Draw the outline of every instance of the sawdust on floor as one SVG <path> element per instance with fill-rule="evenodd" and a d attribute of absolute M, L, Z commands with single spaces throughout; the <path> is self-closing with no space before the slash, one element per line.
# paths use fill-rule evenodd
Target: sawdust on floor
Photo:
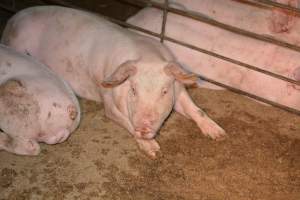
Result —
<path fill-rule="evenodd" d="M 204 137 L 196 124 L 174 112 L 163 126 L 158 137 L 162 152 L 161 156 L 155 160 L 150 159 L 140 152 L 135 143 L 127 131 L 105 117 L 102 104 L 81 100 L 83 113 L 81 125 L 65 143 L 56 145 L 42 145 L 42 153 L 37 157 L 16 156 L 3 151 L 0 152 L 0 199 L 15 200 L 23 199 L 84 200 L 92 199 L 119 200 L 218 200 L 228 199 L 233 200 L 266 200 L 273 199 L 300 200 L 300 117 L 277 109 L 259 104 L 247 98 L 225 91 L 215 91 L 204 89 L 191 89 L 190 93 L 195 101 L 200 106 L 227 131 L 229 137 L 225 140 L 217 142 Z"/>

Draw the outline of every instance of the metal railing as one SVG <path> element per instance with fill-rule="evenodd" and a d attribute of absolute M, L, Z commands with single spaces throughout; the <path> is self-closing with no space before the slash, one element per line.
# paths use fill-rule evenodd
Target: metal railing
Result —
<path fill-rule="evenodd" d="M 246 30 L 220 22 L 214 19 L 204 15 L 200 13 L 187 11 L 175 8 L 169 6 L 168 0 L 164 0 L 164 3 L 159 3 L 149 0 L 118 0 L 118 1 L 127 3 L 133 5 L 142 7 L 151 6 L 163 10 L 163 20 L 160 34 L 150 31 L 134 25 L 118 20 L 101 15 L 101 16 L 114 23 L 116 23 L 122 26 L 136 30 L 160 38 L 161 42 L 165 41 L 169 41 L 183 46 L 200 52 L 226 61 L 254 71 L 256 71 L 281 80 L 300 86 L 300 82 L 278 74 L 260 68 L 216 53 L 178 40 L 172 38 L 165 35 L 165 29 L 167 21 L 167 16 L 168 12 L 174 13 L 183 16 L 209 24 L 237 34 L 241 35 L 276 45 L 293 50 L 293 51 L 300 52 L 300 47 L 296 45 L 291 44 L 284 41 L 273 38 L 269 36 L 262 35 Z M 257 100 L 274 106 L 295 114 L 300 115 L 300 111 L 295 109 L 261 97 L 244 91 L 219 82 L 203 76 L 202 75 L 198 75 L 199 78 L 203 80 L 218 86 L 222 87 L 239 94 L 253 98 Z M 300 9 L 295 8 L 267 0 L 252 0 L 249 5 L 256 3 L 271 7 L 275 7 L 288 10 L 296 13 L 300 15 Z M 67 3 L 62 0 L 42 0 L 46 3 L 67 6 L 67 7 L 80 8 L 69 3 Z M 246 0 L 237 0 L 235 1 L 246 2 Z M 9 10 L 14 12 L 17 10 Z M 2 7 L 0 3 L 0 7 Z"/>

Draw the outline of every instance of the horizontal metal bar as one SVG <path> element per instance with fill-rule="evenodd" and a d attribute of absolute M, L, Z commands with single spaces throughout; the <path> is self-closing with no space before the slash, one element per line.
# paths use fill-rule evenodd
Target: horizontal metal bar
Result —
<path fill-rule="evenodd" d="M 183 16 L 203 22 L 220 28 L 224 29 L 233 33 L 238 34 L 270 43 L 286 48 L 291 49 L 295 51 L 300 52 L 300 47 L 278 39 L 276 39 L 271 36 L 270 36 L 259 34 L 249 31 L 233 26 L 220 22 L 207 16 L 197 12 L 193 11 L 187 11 L 167 6 L 167 10 L 170 12 Z M 141 6 L 143 5 L 152 6 L 156 8 L 163 9 L 164 9 L 164 5 L 156 2 L 144 0 L 118 0 L 120 1 Z"/>
<path fill-rule="evenodd" d="M 297 8 L 287 5 L 273 1 L 269 0 L 253 0 L 251 1 L 255 1 L 263 4 L 266 5 L 274 7 L 283 9 L 291 11 L 296 14 L 300 15 L 300 9 L 298 8 Z"/>
<path fill-rule="evenodd" d="M 199 78 L 203 80 L 213 84 L 221 87 L 226 88 L 226 89 L 238 94 L 246 96 L 257 100 L 268 104 L 281 109 L 285 110 L 289 112 L 300 116 L 300 111 L 295 109 L 278 103 L 273 101 L 268 100 L 264 98 L 252 94 L 236 88 L 230 86 L 213 80 L 200 75 L 198 75 Z"/>
<path fill-rule="evenodd" d="M 268 9 L 272 8 L 272 6 L 270 6 L 257 2 L 246 0 L 230 0 L 233 1 L 245 4 L 252 6 L 254 6 L 259 8 Z"/>

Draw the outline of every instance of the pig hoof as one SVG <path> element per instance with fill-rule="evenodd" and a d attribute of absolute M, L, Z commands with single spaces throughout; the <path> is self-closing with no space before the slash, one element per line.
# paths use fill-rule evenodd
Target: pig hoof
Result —
<path fill-rule="evenodd" d="M 201 127 L 201 129 L 204 135 L 209 137 L 215 140 L 221 140 L 225 139 L 225 135 L 226 137 L 227 135 L 224 129 L 222 129 L 219 125 L 218 126 L 215 122 L 211 121 Z"/>
<path fill-rule="evenodd" d="M 30 141 L 24 141 L 20 142 L 18 141 L 14 141 L 15 144 L 14 145 L 15 147 L 13 152 L 20 155 L 28 155 L 35 156 L 39 154 L 40 152 L 40 148 L 39 144 L 35 141 L 34 141 L 28 140 Z"/>
<path fill-rule="evenodd" d="M 28 151 L 29 155 L 38 155 L 40 152 L 40 146 L 37 142 L 33 141 L 29 141 L 28 146 Z"/>
<path fill-rule="evenodd" d="M 151 158 L 154 159 L 157 157 L 157 153 L 159 152 L 160 148 L 159 144 L 155 141 L 157 140 L 152 139 L 150 140 L 136 139 L 137 142 L 141 150 L 143 150 L 146 154 L 147 155 Z"/>

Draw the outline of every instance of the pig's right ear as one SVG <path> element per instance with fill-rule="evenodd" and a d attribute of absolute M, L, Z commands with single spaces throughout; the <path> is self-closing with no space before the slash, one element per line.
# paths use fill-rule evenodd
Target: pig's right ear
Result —
<path fill-rule="evenodd" d="M 126 62 L 120 65 L 109 77 L 105 78 L 101 84 L 103 87 L 107 88 L 111 88 L 119 85 L 129 78 L 131 76 L 135 74 L 136 74 L 137 70 L 135 66 L 135 62 L 133 61 L 126 61 Z"/>

